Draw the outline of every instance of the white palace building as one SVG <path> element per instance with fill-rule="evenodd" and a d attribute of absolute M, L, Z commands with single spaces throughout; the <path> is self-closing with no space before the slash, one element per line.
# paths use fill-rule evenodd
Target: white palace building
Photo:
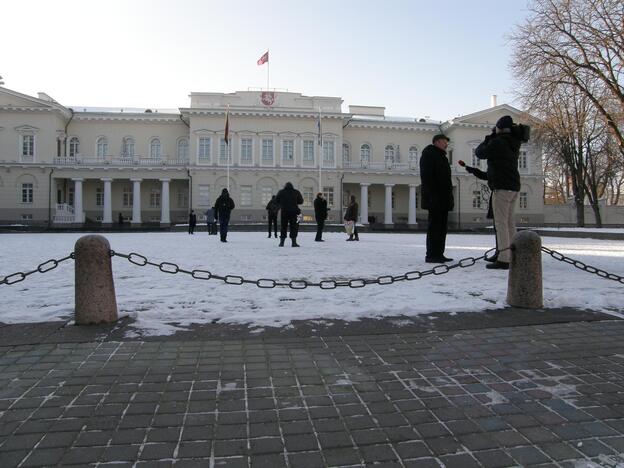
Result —
<path fill-rule="evenodd" d="M 455 229 L 486 225 L 487 192 L 482 183 L 459 166 L 458 161 L 479 165 L 472 152 L 501 116 L 508 114 L 521 122 L 524 114 L 509 105 L 492 103 L 492 107 L 443 122 L 422 118 L 401 118 L 386 116 L 384 107 L 352 106 L 344 113 L 341 98 L 309 96 L 290 92 L 243 91 L 232 93 L 190 93 L 190 106 L 175 110 L 84 108 L 68 108 L 42 92 L 35 98 L 0 86 L 0 223 L 44 225 L 55 227 L 116 224 L 120 214 L 131 225 L 154 224 L 166 226 L 187 221 L 190 208 L 195 210 L 200 220 L 224 187 L 228 187 L 237 207 L 232 214 L 233 224 L 260 223 L 266 219 L 265 205 L 288 180 L 304 194 L 304 220 L 313 221 L 313 200 L 320 187 L 331 207 L 329 222 L 340 222 L 348 196 L 355 194 L 359 204 L 362 225 L 374 222 L 375 226 L 413 228 L 424 224 L 428 213 L 420 208 L 419 156 L 435 134 L 443 132 L 450 138 L 449 150 L 456 204 L 448 219 Z M 538 224 L 544 222 L 542 150 L 531 142 L 522 146 L 519 168 L 522 179 L 517 211 L 518 223 Z M 229 146 L 224 141 L 225 114 L 229 107 Z M 322 148 L 318 143 L 319 108 L 321 112 Z"/>

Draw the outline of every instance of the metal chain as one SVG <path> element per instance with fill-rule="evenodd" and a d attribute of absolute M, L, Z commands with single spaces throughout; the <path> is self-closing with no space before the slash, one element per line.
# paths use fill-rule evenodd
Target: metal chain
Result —
<path fill-rule="evenodd" d="M 562 254 L 561 253 L 542 246 L 541 250 L 557 260 L 574 266 L 575 267 L 586 272 L 594 274 L 602 278 L 607 279 L 613 280 L 624 284 L 624 277 L 611 273 L 609 273 L 601 269 L 588 265 L 581 261 L 573 259 Z"/>
<path fill-rule="evenodd" d="M 59 259 L 51 259 L 44 262 L 37 266 L 37 268 L 31 271 L 23 272 L 17 272 L 4 277 L 0 281 L 0 285 L 11 285 L 23 281 L 27 277 L 32 274 L 37 272 L 42 273 L 46 273 L 58 267 L 59 264 L 67 260 L 75 258 L 74 251 L 67 256 L 63 258 Z"/>
<path fill-rule="evenodd" d="M 496 248 L 487 251 L 479 257 L 466 257 L 451 265 L 441 264 L 424 271 L 413 270 L 397 276 L 385 275 L 374 278 L 357 278 L 341 280 L 323 280 L 319 282 L 313 282 L 302 279 L 287 281 L 281 281 L 265 278 L 254 280 L 247 279 L 237 275 L 229 275 L 223 276 L 214 274 L 207 270 L 188 270 L 181 268 L 175 263 L 167 262 L 155 263 L 150 261 L 144 256 L 137 253 L 123 254 L 111 250 L 111 256 L 118 256 L 126 259 L 135 265 L 142 266 L 150 265 L 165 273 L 173 274 L 182 273 L 190 275 L 193 279 L 204 280 L 216 279 L 232 285 L 253 284 L 260 288 L 271 289 L 277 287 L 287 287 L 291 289 L 305 289 L 309 287 L 318 287 L 322 289 L 335 289 L 339 287 L 361 288 L 371 284 L 387 285 L 402 281 L 410 281 L 417 280 L 429 275 L 441 275 L 447 273 L 456 268 L 466 268 L 474 265 L 477 261 L 490 258 L 496 254 Z"/>

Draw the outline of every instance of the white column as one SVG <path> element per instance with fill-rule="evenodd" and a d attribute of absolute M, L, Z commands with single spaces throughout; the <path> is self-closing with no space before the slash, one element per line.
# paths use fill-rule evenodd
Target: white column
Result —
<path fill-rule="evenodd" d="M 112 214 L 111 191 L 111 186 L 112 178 L 103 178 L 101 179 L 104 183 L 104 196 L 103 215 L 102 224 L 112 224 Z"/>
<path fill-rule="evenodd" d="M 408 219 L 408 225 L 417 225 L 416 216 L 416 191 L 417 185 L 413 184 L 409 184 L 409 196 Z"/>
<path fill-rule="evenodd" d="M 142 179 L 138 178 L 134 179 L 130 179 L 133 183 L 133 198 L 132 217 L 131 224 L 141 224 L 142 220 L 141 219 L 141 193 L 140 186 Z"/>
<path fill-rule="evenodd" d="M 161 198 L 161 225 L 170 225 L 170 206 L 169 187 L 169 183 L 171 179 L 159 179 L 162 183 Z"/>
<path fill-rule="evenodd" d="M 368 224 L 368 188 L 370 184 L 366 183 L 360 183 L 361 190 L 360 201 L 361 208 L 360 206 L 360 215 L 361 219 L 360 222 L 363 226 Z"/>
<path fill-rule="evenodd" d="M 84 220 L 83 219 L 83 196 L 82 194 L 83 190 L 82 183 L 84 179 L 82 178 L 72 178 L 75 184 L 74 189 L 74 222 L 78 224 L 82 224 Z"/>
<path fill-rule="evenodd" d="M 392 188 L 395 184 L 385 184 L 385 201 L 384 224 L 387 225 L 393 225 L 392 218 Z"/>

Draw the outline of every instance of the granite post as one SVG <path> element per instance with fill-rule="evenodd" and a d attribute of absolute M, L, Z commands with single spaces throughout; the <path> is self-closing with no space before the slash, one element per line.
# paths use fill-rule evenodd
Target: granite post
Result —
<path fill-rule="evenodd" d="M 109 242 L 105 237 L 98 235 L 88 235 L 82 237 L 76 242 L 74 250 L 75 260 L 75 321 L 77 325 L 117 322 L 118 315 L 113 278 Z"/>
<path fill-rule="evenodd" d="M 511 257 L 511 261 L 508 280 L 507 303 L 512 306 L 533 309 L 543 308 L 542 266 L 541 257 L 541 239 L 539 235 L 532 231 L 521 231 L 514 236 L 512 243 L 513 248 Z"/>

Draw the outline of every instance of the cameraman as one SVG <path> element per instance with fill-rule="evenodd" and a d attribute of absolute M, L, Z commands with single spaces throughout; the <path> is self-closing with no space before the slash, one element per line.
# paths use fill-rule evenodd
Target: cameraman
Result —
<path fill-rule="evenodd" d="M 515 218 L 515 206 L 520 188 L 520 177 L 518 169 L 518 162 L 520 147 L 522 142 L 517 132 L 512 131 L 514 124 L 511 116 L 503 116 L 497 122 L 491 134 L 485 137 L 484 141 L 476 148 L 475 153 L 478 158 L 487 160 L 487 177 L 488 183 L 493 191 L 492 197 L 497 243 L 498 248 L 507 249 L 499 252 L 497 261 L 486 266 L 489 269 L 509 269 L 509 264 L 511 257 L 511 253 L 507 248 L 511 243 L 516 231 Z"/>

